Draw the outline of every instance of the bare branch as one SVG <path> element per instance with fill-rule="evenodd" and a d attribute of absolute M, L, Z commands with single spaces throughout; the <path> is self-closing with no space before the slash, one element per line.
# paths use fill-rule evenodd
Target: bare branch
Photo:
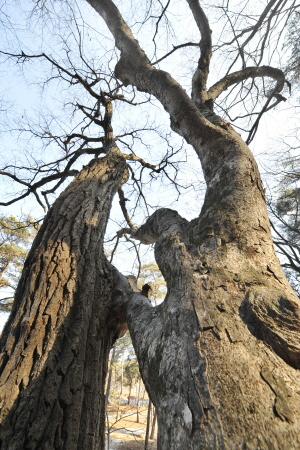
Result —
<path fill-rule="evenodd" d="M 163 7 L 162 11 L 156 22 L 155 31 L 154 35 L 152 39 L 155 44 L 155 38 L 158 32 L 158 27 L 160 22 L 165 14 L 167 9 L 169 5 L 171 0 L 167 0 L 167 3 L 165 7 Z"/>
<path fill-rule="evenodd" d="M 72 170 L 70 171 L 66 171 L 59 173 L 53 174 L 49 176 L 43 178 L 37 182 L 33 184 L 27 183 L 15 176 L 11 174 L 6 172 L 0 171 L 0 175 L 4 175 L 12 178 L 19 183 L 27 186 L 29 188 L 23 194 L 7 202 L 0 202 L 0 205 L 7 206 L 12 204 L 26 197 L 32 193 L 36 196 L 38 202 L 45 210 L 45 207 L 39 198 L 38 194 L 37 194 L 36 190 L 49 182 L 53 181 L 57 179 L 64 179 L 70 176 L 74 176 L 79 172 L 76 170 Z"/>
<path fill-rule="evenodd" d="M 208 91 L 208 99 L 214 100 L 224 91 L 230 86 L 237 84 L 241 82 L 250 78 L 264 77 L 268 77 L 272 78 L 276 81 L 276 85 L 272 92 L 272 96 L 276 93 L 280 93 L 284 86 L 285 81 L 286 82 L 284 73 L 279 69 L 268 66 L 262 66 L 260 67 L 249 67 L 239 71 L 227 75 L 220 80 L 211 87 Z"/>
<path fill-rule="evenodd" d="M 272 14 L 274 14 L 277 12 L 278 8 L 283 2 L 283 0 L 270 0 L 267 5 L 266 7 L 260 16 L 257 22 L 253 27 L 250 34 L 247 38 L 242 45 L 242 47 L 245 47 L 255 35 L 258 30 L 267 16 L 269 12 L 276 3 L 277 1 L 277 7 L 274 8 Z"/>
<path fill-rule="evenodd" d="M 173 46 L 173 49 L 165 55 L 157 60 L 151 63 L 152 65 L 156 65 L 157 64 L 163 60 L 165 59 L 172 54 L 177 50 L 181 48 L 193 46 L 194 47 L 200 47 L 200 45 L 199 43 L 187 42 L 189 43 L 182 44 L 175 46 Z"/>
<path fill-rule="evenodd" d="M 124 236 L 127 242 L 130 242 L 133 246 L 135 250 L 138 262 L 138 272 L 137 277 L 138 279 L 141 271 L 141 269 L 142 265 L 139 253 L 139 247 L 138 249 L 139 244 L 137 244 L 131 239 L 126 235 L 128 234 L 124 234 Z"/>
<path fill-rule="evenodd" d="M 209 72 L 209 69 L 212 52 L 212 46 L 211 31 L 208 20 L 203 10 L 200 5 L 198 0 L 187 0 L 187 1 L 192 12 L 196 23 L 201 34 L 200 47 L 200 57 L 198 63 L 198 67 L 196 72 L 193 77 L 192 86 L 192 98 L 195 102 L 200 101 L 200 104 L 204 104 L 206 100 L 206 85 Z"/>
<path fill-rule="evenodd" d="M 148 163 L 138 156 L 133 154 L 123 154 L 123 157 L 127 160 L 135 161 L 140 163 L 142 166 L 150 169 L 156 172 L 160 172 L 162 169 L 163 168 L 157 169 L 157 165 L 153 165 L 149 163 Z"/>
<path fill-rule="evenodd" d="M 126 207 L 126 203 L 125 203 L 128 199 L 125 198 L 124 193 L 121 187 L 118 190 L 119 199 L 119 203 L 121 207 L 124 217 L 131 230 L 136 230 L 137 228 L 133 223 L 130 218 Z"/>
<path fill-rule="evenodd" d="M 116 76 L 126 85 L 132 84 L 136 86 L 139 90 L 153 94 L 162 104 L 171 116 L 171 125 L 174 130 L 186 138 L 187 141 L 192 144 L 197 152 L 201 152 L 200 144 L 201 136 L 205 133 L 207 139 L 214 139 L 223 133 L 222 129 L 214 126 L 201 115 L 185 91 L 169 74 L 164 71 L 155 69 L 151 66 L 148 58 L 145 53 L 140 47 L 137 40 L 133 36 L 131 31 L 123 19 L 120 12 L 111 0 L 100 1 L 94 0 L 87 0 L 104 19 L 115 39 L 116 46 L 121 51 L 121 56 L 115 68 Z M 195 129 L 195 121 L 197 121 L 197 129 L 199 133 L 195 140 L 191 143 L 191 128 Z M 165 97 L 165 90 L 172 91 L 172 95 Z M 209 128 L 210 133 L 206 133 Z"/>

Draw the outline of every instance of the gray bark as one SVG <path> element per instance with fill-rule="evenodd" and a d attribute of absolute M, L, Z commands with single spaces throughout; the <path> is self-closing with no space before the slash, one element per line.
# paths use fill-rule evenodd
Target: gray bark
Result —
<path fill-rule="evenodd" d="M 299 386 L 299 299 L 293 292 L 285 279 L 273 249 L 267 216 L 256 167 L 252 165 L 253 174 L 249 170 L 250 151 L 241 143 L 240 156 L 248 150 L 248 158 L 240 158 L 240 164 L 235 164 L 233 151 L 232 171 L 226 177 L 227 185 L 214 184 L 214 190 L 209 188 L 200 217 L 188 223 L 171 210 L 159 210 L 133 235 L 145 242 L 156 241 L 155 253 L 157 262 L 167 282 L 168 292 L 164 303 L 152 309 L 139 294 L 133 294 L 127 306 L 129 328 L 138 357 L 143 379 L 158 415 L 158 449 L 239 449 L 299 449 Z M 230 201 L 230 185 L 238 187 L 237 179 L 243 175 L 246 192 L 234 198 L 241 205 L 238 211 Z M 223 164 L 211 166 L 215 179 L 222 180 Z M 226 169 L 230 172 L 229 160 Z"/>
<path fill-rule="evenodd" d="M 104 159 L 95 161 L 83 171 L 55 203 L 38 235 L 27 261 L 17 293 L 12 315 L 1 339 L 1 393 L 2 412 L 1 448 L 10 450 L 29 449 L 98 449 L 104 447 L 104 385 L 109 348 L 126 325 L 121 306 L 125 304 L 128 323 L 145 385 L 158 414 L 158 446 L 159 450 L 204 449 L 300 449 L 299 300 L 286 281 L 274 251 L 261 181 L 253 155 L 237 133 L 228 124 L 220 123 L 213 113 L 203 116 L 196 104 L 170 75 L 152 67 L 111 0 L 88 0 L 104 18 L 122 54 L 115 73 L 125 85 L 131 84 L 157 97 L 170 115 L 172 128 L 193 146 L 201 162 L 207 184 L 205 201 L 199 217 L 189 222 L 170 209 L 159 210 L 131 235 L 145 243 L 155 243 L 156 260 L 167 282 L 168 293 L 163 304 L 153 308 L 144 296 L 130 291 L 127 280 L 111 268 L 103 256 L 102 241 L 112 197 L 125 178 L 126 165 L 116 150 Z"/>
<path fill-rule="evenodd" d="M 133 236 L 145 243 L 156 242 L 155 253 L 157 262 L 167 282 L 168 292 L 164 304 L 152 309 L 145 299 L 137 293 L 133 294 L 127 306 L 128 323 L 145 385 L 158 413 L 158 449 L 202 448 L 217 449 L 253 448 L 296 449 L 300 447 L 299 398 L 299 300 L 286 281 L 273 247 L 263 190 L 257 167 L 252 154 L 240 137 L 229 125 L 217 122 L 212 115 L 205 118 L 195 104 L 170 75 L 152 67 L 112 1 L 87 0 L 104 18 L 122 55 L 116 67 L 116 75 L 126 84 L 130 84 L 157 97 L 170 115 L 172 128 L 184 137 L 194 148 L 200 159 L 207 184 L 205 201 L 199 217 L 189 223 L 170 210 L 158 210 Z"/>
<path fill-rule="evenodd" d="M 197 97 L 193 89 L 193 100 L 169 74 L 152 66 L 111 0 L 87 0 L 105 20 L 121 53 L 114 72 L 125 85 L 132 84 L 140 90 L 154 95 L 170 114 L 171 127 L 193 146 L 201 162 L 207 185 L 205 201 L 199 217 L 188 223 L 173 210 L 157 210 L 139 230 L 133 230 L 132 236 L 146 243 L 155 243 L 156 261 L 167 282 L 168 293 L 163 304 L 153 309 L 139 293 L 132 294 L 127 305 L 128 325 L 138 358 L 143 379 L 158 416 L 158 449 L 298 449 L 300 445 L 299 393 L 300 389 L 299 369 L 300 329 L 299 312 L 300 302 L 285 278 L 273 247 L 264 193 L 256 163 L 250 150 L 230 125 L 206 109 L 204 91 Z M 283 88 L 284 79 L 279 72 L 264 67 L 256 71 L 250 68 L 250 74 L 245 72 L 240 76 L 270 76 L 278 80 L 274 90 Z M 225 89 L 238 76 L 234 73 L 230 79 L 224 79 L 213 87 L 212 98 L 220 93 L 218 89 Z M 199 28 L 204 39 L 206 25 L 201 11 L 195 9 L 196 2 L 189 2 L 199 21 Z M 199 80 L 193 80 L 193 85 L 205 90 L 205 72 Z M 209 66 L 209 44 L 206 40 L 207 61 L 204 65 Z"/>
<path fill-rule="evenodd" d="M 113 196 L 127 176 L 126 164 L 116 148 L 111 148 L 105 158 L 96 159 L 87 165 L 57 200 L 47 216 L 28 256 L 16 295 L 12 313 L 1 337 L 1 372 L 0 383 L 1 417 L 0 446 L 2 450 L 39 449 L 104 449 L 105 399 L 104 387 L 109 351 L 113 342 L 126 328 L 126 321 L 123 313 L 114 302 L 114 271 L 104 256 L 103 239 Z"/>

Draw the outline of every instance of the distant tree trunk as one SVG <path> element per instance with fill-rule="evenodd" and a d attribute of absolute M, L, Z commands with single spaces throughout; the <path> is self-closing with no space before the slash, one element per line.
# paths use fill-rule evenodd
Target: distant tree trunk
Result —
<path fill-rule="evenodd" d="M 106 398 L 106 406 L 107 408 L 109 396 L 111 385 L 112 376 L 113 366 L 115 356 L 115 352 L 116 348 L 114 345 L 113 349 L 110 362 L 110 366 L 109 368 L 107 382 L 105 398 Z"/>
<path fill-rule="evenodd" d="M 138 386 L 137 401 L 137 407 L 136 422 L 139 423 L 139 414 L 140 398 L 140 393 L 141 381 L 139 378 L 138 382 Z"/>
<path fill-rule="evenodd" d="M 149 435 L 151 419 L 151 408 L 152 404 L 150 399 L 149 399 L 147 415 L 147 419 L 146 428 L 145 437 L 144 450 L 148 450 L 149 446 Z"/>
<path fill-rule="evenodd" d="M 46 217 L 26 261 L 21 279 L 16 294 L 12 312 L 1 337 L 1 374 L 0 379 L 1 419 L 0 444 L 1 450 L 39 449 L 104 449 L 105 399 L 104 388 L 109 352 L 113 342 L 126 328 L 124 317 L 118 308 L 114 308 L 115 272 L 105 257 L 103 249 L 103 240 L 112 200 L 117 188 L 127 179 L 126 165 L 117 148 L 112 147 L 105 158 L 96 159 L 86 166 L 56 201 Z"/>
<path fill-rule="evenodd" d="M 143 389 L 142 404 L 143 405 L 144 405 L 146 392 L 145 386 Z"/>
<path fill-rule="evenodd" d="M 124 373 L 123 375 L 124 369 L 124 362 L 123 357 L 122 355 L 121 366 L 121 377 L 120 390 L 118 402 L 117 408 L 116 419 L 114 420 L 118 421 L 119 411 L 122 399 L 123 389 L 123 383 Z"/>
<path fill-rule="evenodd" d="M 156 422 L 157 416 L 155 407 L 153 405 L 153 415 L 152 426 L 150 435 L 150 439 L 154 439 L 155 429 Z"/>
<path fill-rule="evenodd" d="M 130 405 L 131 397 L 132 386 L 132 382 L 131 380 L 129 387 L 128 401 L 128 405 Z"/>

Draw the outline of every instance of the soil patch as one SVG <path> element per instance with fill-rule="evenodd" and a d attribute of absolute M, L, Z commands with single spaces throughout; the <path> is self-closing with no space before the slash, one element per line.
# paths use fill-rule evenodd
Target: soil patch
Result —
<path fill-rule="evenodd" d="M 142 407 L 139 412 L 138 418 L 140 422 L 137 422 L 137 413 L 136 408 L 128 405 L 121 405 L 119 409 L 118 420 L 116 420 L 117 409 L 117 405 L 108 405 L 107 412 L 109 424 L 109 430 L 107 426 L 107 433 L 109 433 L 109 447 L 106 441 L 106 450 L 143 450 L 144 446 L 147 418 L 147 413 L 148 407 Z M 149 439 L 148 450 L 157 450 L 156 439 L 156 429 L 155 431 L 154 440 Z"/>

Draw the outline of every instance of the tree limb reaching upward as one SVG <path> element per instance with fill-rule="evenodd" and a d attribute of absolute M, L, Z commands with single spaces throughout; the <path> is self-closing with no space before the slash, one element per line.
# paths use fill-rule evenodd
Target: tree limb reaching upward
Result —
<path fill-rule="evenodd" d="M 122 53 L 115 69 L 115 73 L 126 85 L 131 84 L 143 91 L 148 92 L 157 97 L 171 115 L 171 119 L 174 130 L 188 128 L 189 117 L 186 110 L 187 122 L 186 126 L 177 127 L 177 123 L 183 120 L 178 106 L 187 101 L 183 93 L 172 78 L 164 72 L 153 68 L 145 53 L 134 38 L 131 31 L 123 19 L 120 12 L 111 0 L 101 2 L 94 0 L 87 0 L 104 19 L 115 39 L 116 45 Z M 286 80 L 284 74 L 281 70 L 269 66 L 253 67 L 245 67 L 241 70 L 228 74 L 207 90 L 206 84 L 208 75 L 212 49 L 211 32 L 207 18 L 198 0 L 188 1 L 188 3 L 201 34 L 200 49 L 200 57 L 197 69 L 192 80 L 192 99 L 199 109 L 213 109 L 213 102 L 218 97 L 230 86 L 238 84 L 248 79 L 269 77 L 276 80 L 276 85 L 270 94 L 271 98 L 282 91 L 285 83 L 289 84 Z M 175 102 L 166 101 L 161 88 L 157 90 L 158 86 L 168 86 L 177 91 Z M 249 141 L 253 139 L 261 116 L 270 106 L 270 100 L 263 108 L 250 133 Z M 270 8 L 269 4 L 251 33 L 247 38 L 246 43 L 252 39 L 252 35 L 259 28 Z M 205 136 L 205 122 L 199 119 L 199 130 L 203 130 Z M 278 98 L 272 107 L 278 104 L 280 100 Z M 189 138 L 186 133 L 184 137 Z M 134 53 L 135 57 L 131 58 Z"/>
<path fill-rule="evenodd" d="M 279 69 L 267 66 L 263 66 L 259 67 L 248 67 L 236 72 L 227 75 L 209 88 L 208 93 L 208 99 L 215 100 L 223 92 L 228 89 L 228 87 L 239 83 L 243 81 L 251 78 L 253 79 L 259 77 L 266 77 L 274 79 L 276 83 L 275 87 L 271 90 L 270 96 L 274 95 L 281 92 L 283 88 L 285 83 L 288 83 L 283 72 Z"/>
<path fill-rule="evenodd" d="M 36 450 L 59 448 L 67 450 L 104 449 L 105 382 L 109 349 L 129 327 L 139 364 L 139 368 L 151 400 L 156 406 L 159 421 L 158 446 L 161 450 L 204 449 L 214 450 L 263 449 L 288 450 L 300 448 L 300 302 L 285 278 L 273 245 L 263 186 L 253 153 L 235 130 L 217 115 L 218 102 L 239 104 L 233 96 L 236 85 L 244 89 L 240 99 L 246 103 L 253 91 L 255 105 L 261 106 L 261 91 L 267 96 L 264 113 L 280 99 L 285 78 L 269 64 L 257 67 L 269 39 L 271 26 L 286 1 L 277 0 L 272 8 L 248 4 L 255 12 L 244 34 L 235 20 L 245 16 L 245 1 L 241 0 L 229 18 L 242 64 L 241 72 L 235 67 L 236 47 L 228 58 L 229 72 L 220 67 L 220 81 L 208 90 L 208 75 L 211 63 L 212 37 L 206 14 L 199 1 L 158 3 L 159 14 L 150 15 L 155 2 L 148 2 L 149 9 L 141 19 L 142 4 L 132 2 L 137 11 L 124 11 L 133 25 L 132 32 L 112 0 L 88 0 L 108 25 L 100 31 L 88 29 L 86 43 L 96 35 L 94 58 L 83 56 L 82 32 L 79 37 L 79 68 L 73 63 L 69 37 L 64 41 L 63 58 L 60 53 L 61 42 L 55 48 L 57 58 L 53 58 L 51 79 L 62 81 L 55 85 L 59 104 L 68 115 L 59 127 L 54 113 L 31 129 L 38 142 L 48 143 L 45 161 L 40 148 L 33 148 L 32 157 L 35 165 L 5 162 L 6 177 L 28 189 L 51 176 L 56 176 L 42 193 L 46 195 L 62 185 L 63 175 L 78 169 L 75 179 L 63 190 L 50 208 L 29 253 L 17 291 L 11 315 L 0 339 L 0 442 L 1 450 L 29 448 Z M 184 5 L 201 34 L 200 51 L 182 76 L 172 67 L 172 73 L 153 67 L 134 34 L 155 54 L 168 52 L 173 42 L 157 43 L 164 34 L 160 26 L 173 7 Z M 110 256 L 123 272 L 129 272 L 127 255 L 121 259 L 115 252 L 122 236 L 137 253 L 132 267 L 142 263 L 139 252 L 143 245 L 153 246 L 156 261 L 167 284 L 167 292 L 163 304 L 153 307 L 106 258 L 111 249 L 104 248 L 105 242 L 116 242 Z M 169 207 L 178 200 L 169 190 L 182 184 L 194 188 L 193 196 L 184 199 L 185 217 Z M 9 54 L 23 65 L 41 58 L 31 58 L 20 50 Z M 207 187 L 203 201 L 200 197 L 200 161 Z M 257 40 L 251 67 L 247 68 L 251 57 L 248 47 L 255 35 Z M 153 41 L 140 33 L 141 28 L 153 25 Z M 185 82 L 187 72 L 195 73 L 192 92 Z M 168 129 L 166 110 L 173 130 L 185 139 L 160 131 Z M 104 238 L 108 223 L 116 235 L 112 240 Z M 240 115 L 259 114 L 246 104 Z M 123 218 L 113 203 L 118 191 Z M 237 37 L 250 38 L 245 49 L 240 47 Z M 163 174 L 164 178 L 155 193 L 153 187 Z M 72 94 L 62 100 L 66 84 Z M 60 153 L 56 160 L 51 151 L 58 146 Z M 229 14 L 229 0 L 220 10 Z M 172 23 L 186 23 L 182 14 Z M 187 33 L 182 40 L 189 42 L 195 38 Z M 112 105 L 115 101 L 118 105 L 112 118 Z M 132 113 L 134 99 L 137 113 Z M 120 9 L 128 5 L 119 1 Z M 276 86 L 266 94 L 270 84 Z M 272 82 L 262 82 L 267 76 Z"/>
<path fill-rule="evenodd" d="M 200 45 L 200 56 L 197 69 L 193 77 L 192 84 L 192 98 L 195 103 L 200 102 L 200 106 L 206 103 L 207 97 L 207 89 L 206 85 L 210 67 L 210 62 L 212 54 L 212 45 L 211 32 L 208 20 L 198 0 L 187 0 L 201 35 Z"/>

